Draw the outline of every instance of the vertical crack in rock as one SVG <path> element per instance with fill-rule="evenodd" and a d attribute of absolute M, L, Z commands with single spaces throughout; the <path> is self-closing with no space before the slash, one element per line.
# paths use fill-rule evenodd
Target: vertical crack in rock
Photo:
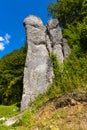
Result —
<path fill-rule="evenodd" d="M 52 83 L 53 71 L 51 60 L 49 54 L 52 52 L 54 52 L 57 56 L 61 63 L 62 61 L 63 63 L 64 58 L 68 56 L 69 50 L 68 44 L 67 44 L 66 40 L 63 39 L 61 30 L 58 24 L 59 24 L 57 19 L 53 19 L 49 20 L 46 27 L 43 24 L 43 23 L 40 18 L 39 18 L 35 16 L 31 15 L 24 19 L 24 24 L 26 32 L 26 36 L 28 47 L 26 61 L 24 71 L 24 75 L 23 84 L 24 84 L 23 88 L 23 92 L 21 104 L 21 110 L 27 109 L 29 107 L 29 103 L 35 99 L 35 97 L 44 92 L 51 83 Z M 68 52 L 63 52 L 63 51 L 67 51 Z M 64 44 L 63 42 L 64 40 Z"/>
<path fill-rule="evenodd" d="M 62 34 L 61 30 L 59 26 L 59 23 L 57 19 L 53 19 L 49 20 L 47 24 L 47 28 L 49 33 L 50 40 L 52 41 L 52 50 L 54 53 L 55 54 L 56 54 L 59 60 L 59 61 L 63 62 L 64 59 L 62 51 L 62 43 L 63 45 L 62 41 L 63 37 L 62 39 Z"/>

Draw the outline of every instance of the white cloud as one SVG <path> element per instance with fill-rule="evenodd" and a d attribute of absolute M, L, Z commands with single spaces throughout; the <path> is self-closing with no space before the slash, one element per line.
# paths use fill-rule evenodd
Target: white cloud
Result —
<path fill-rule="evenodd" d="M 6 44 L 9 44 L 10 43 L 10 39 L 11 37 L 7 32 L 4 37 L 2 36 L 0 36 L 0 51 L 3 51 L 5 48 Z"/>
<path fill-rule="evenodd" d="M 1 35 L 0 37 L 0 42 L 3 41 L 4 41 L 4 39 Z"/>
<path fill-rule="evenodd" d="M 10 39 L 11 37 L 7 32 L 4 38 L 6 44 L 10 43 Z"/>
<path fill-rule="evenodd" d="M 0 51 L 2 51 L 6 48 L 5 47 L 3 43 L 0 43 Z"/>

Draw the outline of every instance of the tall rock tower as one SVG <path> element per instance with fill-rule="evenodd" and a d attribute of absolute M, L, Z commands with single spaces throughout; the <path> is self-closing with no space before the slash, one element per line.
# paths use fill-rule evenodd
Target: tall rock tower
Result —
<path fill-rule="evenodd" d="M 31 15 L 24 19 L 24 24 L 26 32 L 26 38 L 28 46 L 26 61 L 24 71 L 24 75 L 23 84 L 24 84 L 23 88 L 23 92 L 21 104 L 21 110 L 27 109 L 29 107 L 29 103 L 34 100 L 36 96 L 37 96 L 41 93 L 43 93 L 52 82 L 53 72 L 50 56 L 49 58 L 49 55 L 52 51 L 53 52 L 55 53 L 60 61 L 61 62 L 63 62 L 64 58 L 67 57 L 67 56 L 69 52 L 69 47 L 65 39 L 63 39 L 61 30 L 59 26 L 59 23 L 57 19 L 53 19 L 49 20 L 46 27 L 43 24 L 40 18 L 39 18 L 35 16 Z"/>

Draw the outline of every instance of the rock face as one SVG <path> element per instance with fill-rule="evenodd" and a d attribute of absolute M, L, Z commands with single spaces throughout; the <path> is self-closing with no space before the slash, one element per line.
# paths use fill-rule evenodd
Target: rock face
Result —
<path fill-rule="evenodd" d="M 21 110 L 26 109 L 29 107 L 29 103 L 34 100 L 37 95 L 44 92 L 50 84 L 51 83 L 52 83 L 53 72 L 52 67 L 51 60 L 49 56 L 50 53 L 53 52 L 55 53 L 60 61 L 61 62 L 63 62 L 64 58 L 68 56 L 70 50 L 66 40 L 64 39 L 63 39 L 61 30 L 59 26 L 59 23 L 57 19 L 53 19 L 49 20 L 46 27 L 43 24 L 40 18 L 39 18 L 35 16 L 31 15 L 24 20 L 24 24 L 26 31 L 26 36 L 28 47 L 26 60 L 24 72 L 24 78 L 23 83 L 24 83 L 22 99 L 21 104 Z"/>

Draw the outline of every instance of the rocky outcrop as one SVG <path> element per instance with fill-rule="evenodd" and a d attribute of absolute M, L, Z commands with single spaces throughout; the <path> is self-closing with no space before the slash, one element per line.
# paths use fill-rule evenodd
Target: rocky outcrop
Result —
<path fill-rule="evenodd" d="M 21 106 L 21 110 L 26 109 L 29 107 L 29 103 L 34 100 L 37 95 L 44 92 L 50 84 L 52 82 L 53 72 L 51 62 L 51 60 L 49 56 L 50 53 L 53 52 L 56 54 L 60 62 L 63 62 L 64 58 L 69 54 L 69 47 L 66 41 L 66 40 L 63 39 L 61 30 L 59 26 L 59 23 L 57 19 L 53 19 L 49 20 L 46 27 L 43 24 L 40 18 L 39 18 L 35 16 L 31 15 L 24 20 L 24 24 L 26 31 L 26 36 L 28 47 L 26 60 L 24 72 L 24 78 L 23 83 L 24 83 L 22 99 Z"/>

